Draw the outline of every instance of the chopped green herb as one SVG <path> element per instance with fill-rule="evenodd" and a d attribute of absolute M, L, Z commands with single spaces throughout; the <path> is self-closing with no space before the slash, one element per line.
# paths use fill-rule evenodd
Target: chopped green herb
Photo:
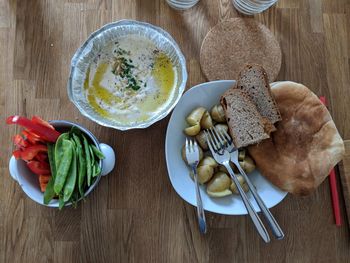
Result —
<path fill-rule="evenodd" d="M 132 89 L 136 91 L 140 89 L 142 81 L 141 80 L 137 80 L 133 74 L 132 69 L 136 68 L 135 67 L 132 63 L 133 63 L 133 59 L 127 59 L 122 55 L 130 55 L 130 52 L 120 48 L 119 47 L 116 51 L 117 55 L 118 55 L 115 59 L 114 65 L 113 65 L 112 69 L 112 73 L 118 76 L 127 81 L 127 85 L 126 88 L 128 89 Z M 144 87 L 146 87 L 145 84 Z"/>

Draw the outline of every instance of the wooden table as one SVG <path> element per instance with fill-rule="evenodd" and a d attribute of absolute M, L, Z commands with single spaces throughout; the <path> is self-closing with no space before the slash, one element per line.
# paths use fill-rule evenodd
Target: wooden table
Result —
<path fill-rule="evenodd" d="M 209 233 L 202 237 L 197 230 L 195 209 L 180 199 L 171 186 L 167 173 L 164 156 L 164 138 L 169 117 L 147 129 L 122 132 L 102 127 L 84 118 L 68 100 L 66 86 L 71 57 L 88 35 L 106 23 L 124 18 L 129 18 L 146 21 L 162 27 L 173 35 L 187 58 L 189 76 L 187 88 L 205 81 L 199 66 L 199 51 L 202 40 L 210 28 L 218 22 L 238 15 L 229 0 L 203 0 L 194 8 L 185 12 L 178 12 L 170 9 L 164 0 L 0 0 L 0 110 L 2 118 L 1 124 L 0 229 L 0 262 L 223 262 L 350 262 L 349 231 L 346 224 L 341 227 L 334 226 L 329 188 L 327 180 L 309 197 L 299 198 L 288 195 L 284 201 L 272 210 L 286 234 L 285 240 L 264 244 L 256 233 L 248 217 L 240 216 L 231 217 L 207 213 Z M 113 146 L 118 154 L 116 169 L 102 180 L 91 196 L 76 209 L 70 208 L 59 211 L 38 205 L 27 198 L 20 188 L 10 177 L 8 171 L 8 160 L 12 150 L 10 140 L 19 128 L 4 126 L 4 117 L 15 113 L 30 116 L 37 114 L 46 119 L 65 119 L 80 123 L 92 131 L 100 140 Z M 341 134 L 346 139 L 350 139 L 350 116 L 349 112 L 350 88 L 350 4 L 348 0 L 280 0 L 275 7 L 255 18 L 269 27 L 279 40 L 283 51 L 283 61 L 278 80 L 291 80 L 303 83 L 309 87 L 318 95 L 325 95 L 330 103 L 330 109 Z M 345 220 L 344 206 L 342 202 L 342 215 Z"/>

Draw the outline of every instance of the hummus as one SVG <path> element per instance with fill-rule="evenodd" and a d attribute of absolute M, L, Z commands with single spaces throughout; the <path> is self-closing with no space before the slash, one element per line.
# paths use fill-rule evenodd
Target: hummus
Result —
<path fill-rule="evenodd" d="M 170 104 L 175 92 L 175 88 L 177 85 L 177 73 L 169 57 L 155 46 L 153 42 L 146 38 L 138 35 L 130 35 L 119 39 L 102 49 L 90 66 L 84 84 L 84 90 L 87 101 L 98 114 L 104 117 L 122 124 L 134 124 L 148 121 Z"/>

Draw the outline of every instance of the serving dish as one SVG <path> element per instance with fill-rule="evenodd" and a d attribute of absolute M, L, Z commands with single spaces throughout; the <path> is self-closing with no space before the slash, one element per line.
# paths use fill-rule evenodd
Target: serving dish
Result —
<path fill-rule="evenodd" d="M 147 23 L 131 20 L 123 20 L 107 24 L 90 35 L 83 45 L 77 50 L 72 59 L 71 64 L 70 76 L 67 85 L 68 95 L 70 99 L 83 115 L 95 122 L 103 126 L 114 128 L 120 130 L 125 130 L 139 128 L 145 128 L 162 119 L 170 113 L 173 108 L 177 103 L 182 95 L 187 81 L 187 75 L 185 59 L 179 47 L 173 38 L 167 32 L 160 28 Z M 134 122 L 131 118 L 129 123 L 123 123 L 112 118 L 106 118 L 94 110 L 85 95 L 84 88 L 84 84 L 89 73 L 92 62 L 97 59 L 104 48 L 112 43 L 116 43 L 122 38 L 128 36 L 140 36 L 152 42 L 156 48 L 166 55 L 170 60 L 174 68 L 176 76 L 176 81 L 174 85 L 174 89 L 169 99 L 166 104 L 155 111 L 148 119 Z"/>
<path fill-rule="evenodd" d="M 45 206 L 57 208 L 59 207 L 58 199 L 54 199 L 47 205 L 43 203 L 43 192 L 40 191 L 39 182 L 37 176 L 32 173 L 28 168 L 26 164 L 23 160 L 18 160 L 12 155 L 9 162 L 9 168 L 10 174 L 14 180 L 18 183 L 26 195 L 31 199 L 37 203 Z M 88 130 L 82 126 L 78 124 L 72 122 L 61 120 L 54 120 L 49 123 L 54 126 L 56 130 L 62 132 L 66 132 L 70 130 L 74 126 L 80 130 L 97 148 L 97 149 L 101 151 L 106 159 L 100 160 L 99 164 L 101 168 L 101 173 L 97 177 L 93 184 L 88 188 L 84 195 L 84 197 L 88 196 L 96 187 L 100 181 L 101 177 L 106 175 L 112 171 L 115 165 L 115 153 L 113 149 L 108 145 L 103 143 L 99 143 L 96 137 Z M 72 205 L 72 203 L 66 203 L 66 206 Z"/>
<path fill-rule="evenodd" d="M 188 114 L 195 108 L 201 106 L 210 109 L 215 105 L 219 103 L 220 97 L 224 92 L 235 84 L 235 80 L 221 80 L 204 83 L 193 87 L 184 94 L 172 113 L 168 126 L 166 134 L 165 150 L 166 154 L 166 160 L 169 178 L 174 189 L 182 199 L 194 206 L 196 205 L 196 201 L 194 183 L 189 175 L 189 171 L 181 156 L 181 148 L 185 141 L 185 137 L 183 130 L 187 125 L 185 119 Z M 248 214 L 241 199 L 238 195 L 234 195 L 221 198 L 212 198 L 208 196 L 204 188 L 200 189 L 202 197 L 204 209 L 215 213 L 229 215 L 241 215 Z M 282 191 L 273 185 L 260 174 L 257 169 L 249 175 L 259 194 L 269 209 L 281 202 L 288 193 Z M 260 210 L 250 192 L 248 197 L 256 211 Z"/>

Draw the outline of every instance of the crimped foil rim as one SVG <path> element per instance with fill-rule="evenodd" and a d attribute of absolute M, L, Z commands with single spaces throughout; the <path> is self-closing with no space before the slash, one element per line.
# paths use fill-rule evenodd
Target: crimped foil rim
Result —
<path fill-rule="evenodd" d="M 179 46 L 169 33 L 161 28 L 145 22 L 140 22 L 140 21 L 124 19 L 114 22 L 105 25 L 91 34 L 81 47 L 79 47 L 73 56 L 71 62 L 69 80 L 68 78 L 67 89 L 68 96 L 70 100 L 78 109 L 82 115 L 102 126 L 112 128 L 123 131 L 133 129 L 139 129 L 146 128 L 166 117 L 173 109 L 176 105 L 180 99 L 185 89 L 188 75 L 187 76 L 186 62 L 185 58 L 181 51 Z M 117 124 L 109 123 L 107 119 L 93 117 L 74 99 L 72 87 L 73 85 L 73 76 L 76 69 L 77 71 L 77 64 L 87 50 L 88 47 L 98 35 L 111 28 L 119 26 L 135 25 L 145 28 L 149 28 L 161 35 L 172 45 L 175 51 L 177 58 L 179 61 L 179 67 L 181 67 L 181 71 L 182 77 L 179 81 L 180 84 L 177 86 L 178 94 L 176 98 L 175 98 L 170 106 L 163 111 L 156 117 L 147 122 L 141 123 L 136 124 L 128 126 L 122 126 Z"/>

